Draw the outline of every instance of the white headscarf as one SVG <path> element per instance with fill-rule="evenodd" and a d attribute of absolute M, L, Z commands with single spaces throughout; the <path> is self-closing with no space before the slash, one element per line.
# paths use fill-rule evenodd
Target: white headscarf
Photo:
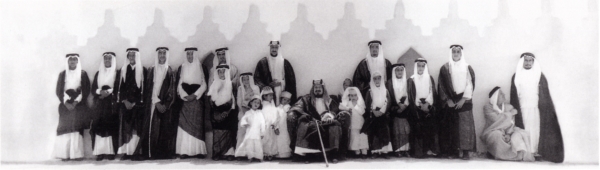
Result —
<path fill-rule="evenodd" d="M 181 78 L 181 82 L 191 84 L 201 84 L 204 80 L 204 73 L 202 69 L 202 64 L 199 59 L 198 52 L 192 50 L 193 54 L 193 61 L 190 63 L 187 59 L 187 50 L 184 54 L 184 58 L 185 60 L 182 65 Z"/>
<path fill-rule="evenodd" d="M 140 89 L 143 82 L 144 77 L 143 76 L 143 66 L 141 62 L 141 58 L 140 53 L 139 51 L 135 51 L 131 50 L 127 52 L 129 53 L 133 52 L 135 56 L 135 64 L 133 67 L 133 68 L 135 71 L 135 78 L 138 89 L 139 87 Z M 125 60 L 125 64 L 122 66 L 121 71 L 121 79 L 126 82 L 127 66 L 131 64 L 129 60 L 126 56 Z"/>
<path fill-rule="evenodd" d="M 218 106 L 219 106 L 228 102 L 232 99 L 232 84 L 230 76 L 230 72 L 228 68 L 218 68 L 213 73 L 214 80 L 209 89 L 207 96 L 211 96 L 211 100 Z M 218 69 L 222 69 L 225 70 L 224 74 L 225 78 L 224 80 L 220 79 L 218 73 Z"/>
<path fill-rule="evenodd" d="M 278 86 L 273 89 L 276 96 L 280 96 L 280 94 L 285 88 L 285 76 L 284 63 L 284 59 L 281 54 L 281 51 L 278 51 L 278 53 L 276 57 L 270 56 L 270 54 L 267 58 L 268 64 L 272 79 L 275 80 L 275 79 L 280 81 L 282 86 Z M 278 105 L 279 102 L 279 98 L 275 97 L 276 98 L 275 100 Z"/>
<path fill-rule="evenodd" d="M 82 72 L 80 59 L 79 55 L 69 55 L 69 53 L 67 58 L 66 56 L 65 62 L 66 60 L 65 71 L 65 82 L 64 89 L 65 91 L 71 89 L 75 90 L 81 86 L 81 72 Z M 75 69 L 70 71 L 69 66 L 69 59 L 71 58 L 77 58 L 77 64 Z"/>
<path fill-rule="evenodd" d="M 497 90 L 496 90 L 490 98 L 490 105 L 491 103 L 493 108 L 496 112 L 500 113 L 504 113 L 504 110 L 505 106 L 503 102 L 502 104 L 502 108 L 499 108 L 497 104 L 500 89 L 499 89 Z"/>
<path fill-rule="evenodd" d="M 517 65 L 516 70 L 515 78 L 514 82 L 517 89 L 517 92 L 520 97 L 522 93 L 522 92 L 531 91 L 538 91 L 538 87 L 542 72 L 541 73 L 541 68 L 538 63 L 537 58 L 533 57 L 534 61 L 532 68 L 528 70 L 523 67 L 523 65 L 525 57 L 521 57 Z"/>
<path fill-rule="evenodd" d="M 202 69 L 202 65 L 199 59 L 199 57 L 197 51 L 193 51 L 193 61 L 190 63 L 187 59 L 187 50 L 184 54 L 185 56 L 185 60 L 181 67 L 181 77 L 178 83 L 178 92 L 182 98 L 192 94 L 188 94 L 182 87 L 183 82 L 184 83 L 191 84 L 197 84 L 201 86 L 194 94 L 199 99 L 202 95 L 206 89 L 205 77 L 204 73 Z"/>
<path fill-rule="evenodd" d="M 240 96 L 241 94 L 241 99 L 238 99 L 239 103 L 240 101 L 242 105 L 247 106 L 250 101 L 251 100 L 246 100 L 245 96 L 246 94 L 246 90 L 243 83 L 242 78 L 244 77 L 248 77 L 249 84 L 251 89 L 254 94 L 251 96 L 258 95 L 256 94 L 260 93 L 260 89 L 256 84 L 255 86 L 253 75 L 251 74 L 249 75 L 241 75 L 239 79 L 240 84 L 238 87 L 238 92 Z"/>
<path fill-rule="evenodd" d="M 214 70 L 216 70 L 216 68 L 218 65 L 222 65 L 223 64 L 219 64 L 219 61 L 217 53 L 219 53 L 216 51 L 222 48 L 220 48 L 214 51 L 214 53 L 213 64 L 211 69 Z M 226 65 L 227 65 L 231 67 L 230 60 L 230 58 L 228 50 L 229 49 L 225 50 L 224 49 L 226 62 L 225 66 Z"/>
<path fill-rule="evenodd" d="M 468 74 L 470 74 L 468 69 L 469 65 L 466 61 L 464 53 L 464 51 L 461 47 L 461 56 L 460 60 L 455 62 L 452 57 L 452 50 L 453 48 L 451 48 L 449 58 L 449 71 L 451 75 L 452 83 L 454 91 L 458 94 L 462 93 L 466 90 L 467 86 L 468 78 Z M 454 47 L 454 48 L 458 48 L 459 47 Z"/>
<path fill-rule="evenodd" d="M 415 85 L 416 92 L 415 101 L 414 101 L 417 106 L 420 106 L 420 99 L 424 97 L 429 104 L 433 104 L 433 98 L 430 75 L 428 71 L 428 65 L 426 62 L 420 61 L 415 61 L 413 75 L 410 77 L 412 78 Z M 419 75 L 418 72 L 418 63 L 421 62 L 425 63 L 425 67 L 423 73 L 424 74 Z"/>
<path fill-rule="evenodd" d="M 395 99 L 396 103 L 400 103 L 401 98 L 407 96 L 407 86 L 406 67 L 403 66 L 397 66 L 393 68 L 392 73 L 393 73 L 392 78 L 391 77 L 393 87 L 393 91 L 395 95 Z M 396 69 L 400 69 L 400 67 L 402 67 L 402 69 L 404 69 L 402 78 L 398 79 L 396 76 L 395 71 L 396 73 Z M 408 100 L 405 99 L 404 103 L 406 103 Z"/>
<path fill-rule="evenodd" d="M 372 96 L 372 102 L 371 106 L 373 110 L 377 107 L 380 107 L 380 112 L 385 112 L 387 108 L 386 109 L 387 103 L 387 90 L 384 84 L 384 80 L 382 75 L 380 72 L 376 71 L 371 75 L 370 88 Z M 382 76 L 381 82 L 379 87 L 376 86 L 373 80 L 373 78 L 378 76 Z"/>
<path fill-rule="evenodd" d="M 277 122 L 278 111 L 273 99 L 269 100 L 271 101 L 266 101 L 262 99 L 266 94 L 270 94 L 274 95 L 273 90 L 268 86 L 264 86 L 269 88 L 263 88 L 260 95 L 261 97 L 262 108 L 263 114 L 265 121 L 267 127 L 271 125 L 275 125 Z"/>
<path fill-rule="evenodd" d="M 98 79 L 97 77 L 98 88 L 96 91 L 97 94 L 100 94 L 100 90 L 101 91 L 103 86 L 108 86 L 112 89 L 109 90 L 111 93 L 113 88 L 114 90 L 114 83 L 116 76 L 116 56 L 110 53 L 106 53 L 103 55 L 103 59 L 100 64 L 99 68 Z M 108 68 L 105 67 L 104 58 L 106 55 L 111 56 L 111 66 Z"/>
<path fill-rule="evenodd" d="M 387 80 L 386 73 L 386 64 L 385 59 L 383 55 L 383 51 L 382 46 L 380 43 L 378 47 L 379 48 L 378 55 L 377 57 L 372 57 L 371 54 L 370 49 L 366 56 L 366 60 L 369 71 L 373 74 L 373 72 L 378 72 L 382 73 L 382 83 L 386 81 L 384 80 Z"/>
<path fill-rule="evenodd" d="M 169 59 L 169 51 L 165 49 L 165 54 L 166 60 L 164 64 L 159 64 L 158 54 L 162 49 L 158 49 L 156 53 L 154 69 L 154 73 L 153 82 L 154 83 L 153 88 L 152 99 L 152 103 L 157 103 L 161 101 L 158 97 L 159 94 L 162 87 L 163 82 L 165 78 L 169 67 L 168 63 Z"/>
<path fill-rule="evenodd" d="M 344 107 L 348 109 L 352 109 L 353 108 L 358 107 L 358 110 L 363 110 L 366 108 L 364 100 L 358 88 L 356 87 L 348 87 L 344 92 L 342 96 L 342 102 L 340 106 Z M 350 94 L 350 91 L 354 91 L 354 93 L 356 93 L 358 97 L 357 104 L 355 105 L 351 102 L 348 95 Z"/>

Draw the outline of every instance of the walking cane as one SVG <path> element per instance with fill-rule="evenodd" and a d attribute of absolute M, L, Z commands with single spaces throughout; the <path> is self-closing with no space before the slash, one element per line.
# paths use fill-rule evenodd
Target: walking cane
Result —
<path fill-rule="evenodd" d="M 322 148 L 323 153 L 326 165 L 327 168 L 328 166 L 328 162 L 327 158 L 326 153 L 322 139 L 321 134 L 319 129 L 319 125 L 317 120 L 315 120 L 316 126 L 317 124 L 317 129 L 320 141 Z"/>

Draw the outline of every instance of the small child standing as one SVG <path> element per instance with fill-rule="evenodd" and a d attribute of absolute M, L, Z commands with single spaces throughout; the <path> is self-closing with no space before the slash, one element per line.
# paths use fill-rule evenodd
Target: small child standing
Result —
<path fill-rule="evenodd" d="M 339 106 L 340 112 L 347 112 L 351 115 L 350 136 L 349 149 L 355 152 L 357 156 L 361 155 L 363 159 L 366 159 L 367 152 L 369 148 L 368 138 L 367 134 L 359 132 L 361 129 L 364 123 L 363 115 L 366 107 L 363 99 L 357 87 L 348 87 L 344 92 L 341 103 Z"/>
<path fill-rule="evenodd" d="M 247 111 L 241 119 L 239 125 L 245 132 L 243 139 L 238 149 L 236 149 L 235 156 L 238 157 L 242 157 L 247 156 L 250 162 L 257 161 L 259 162 L 263 160 L 263 149 L 261 139 L 263 138 L 265 131 L 265 123 L 262 111 L 260 110 L 262 109 L 261 98 L 257 95 L 252 98 L 249 103 L 251 109 Z"/>
<path fill-rule="evenodd" d="M 263 140 L 262 139 L 263 144 L 264 152 L 266 158 L 265 159 L 269 161 L 273 159 L 278 153 L 277 146 L 277 137 L 279 134 L 278 130 L 279 113 L 274 101 L 274 92 L 270 86 L 264 86 L 261 92 L 262 100 L 262 107 L 263 105 L 262 111 L 265 121 L 266 129 Z"/>
<path fill-rule="evenodd" d="M 278 119 L 277 125 L 275 131 L 278 131 L 279 133 L 276 138 L 276 144 L 278 152 L 277 157 L 278 158 L 287 158 L 291 157 L 290 138 L 287 127 L 287 113 L 290 109 L 291 93 L 285 91 L 281 93 L 280 102 L 279 106 L 277 108 L 279 116 Z"/>

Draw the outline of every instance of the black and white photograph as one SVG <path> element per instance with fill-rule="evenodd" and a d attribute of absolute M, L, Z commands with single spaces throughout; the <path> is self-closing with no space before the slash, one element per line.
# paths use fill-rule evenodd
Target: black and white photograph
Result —
<path fill-rule="evenodd" d="M 599 165 L 599 121 L 600 37 L 599 0 L 122 0 L 0 0 L 0 130 L 0 167 L 11 169 L 356 169 L 460 169 L 464 168 L 539 169 L 597 169 Z"/>

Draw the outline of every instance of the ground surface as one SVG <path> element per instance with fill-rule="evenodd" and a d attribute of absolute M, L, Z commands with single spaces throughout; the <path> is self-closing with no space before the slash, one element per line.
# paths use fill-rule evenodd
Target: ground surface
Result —
<path fill-rule="evenodd" d="M 40 168 L 47 169 L 317 169 L 326 168 L 324 162 L 314 162 L 309 164 L 294 162 L 287 160 L 281 160 L 268 162 L 250 163 L 247 161 L 215 161 L 207 159 L 175 159 L 173 160 L 131 161 L 122 161 L 118 160 L 108 161 L 97 161 L 89 160 L 65 162 L 56 160 L 32 163 L 8 162 L 2 162 L 0 168 L 19 169 Z M 456 159 L 451 160 L 447 159 L 436 159 L 392 158 L 388 160 L 382 159 L 352 159 L 334 164 L 330 164 L 329 168 L 336 169 L 428 169 L 432 168 L 441 169 L 461 169 L 465 168 L 488 169 L 511 169 L 515 168 L 522 169 L 562 169 L 566 168 L 587 169 L 598 169 L 598 164 L 582 164 L 566 163 L 558 164 L 547 162 L 516 162 L 500 161 L 481 158 L 477 158 L 467 161 Z"/>

